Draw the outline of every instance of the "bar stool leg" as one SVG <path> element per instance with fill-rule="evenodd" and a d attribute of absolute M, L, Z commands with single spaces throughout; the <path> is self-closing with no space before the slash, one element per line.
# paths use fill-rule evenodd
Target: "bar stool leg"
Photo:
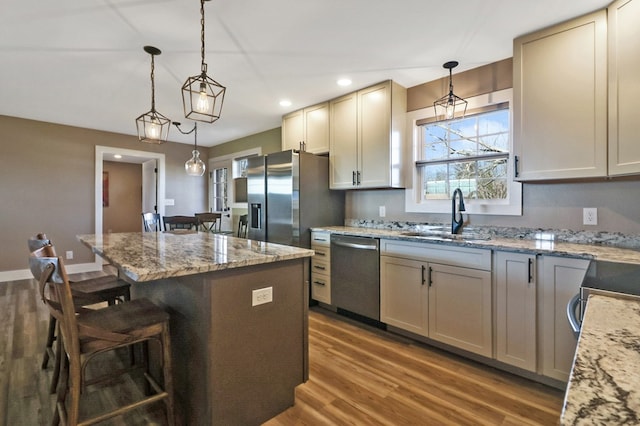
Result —
<path fill-rule="evenodd" d="M 48 362 L 50 358 L 50 353 L 53 353 L 53 342 L 55 341 L 56 319 L 52 316 L 50 316 L 48 328 L 47 338 L 45 350 L 43 355 L 43 359 L 41 367 L 43 370 L 48 368 Z"/>

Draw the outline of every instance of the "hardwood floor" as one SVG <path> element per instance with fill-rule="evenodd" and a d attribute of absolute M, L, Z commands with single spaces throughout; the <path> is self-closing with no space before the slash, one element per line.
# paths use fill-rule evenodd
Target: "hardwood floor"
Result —
<path fill-rule="evenodd" d="M 562 392 L 400 337 L 393 336 L 337 316 L 315 307 L 310 313 L 310 380 L 296 389 L 296 405 L 267 422 L 266 426 L 295 425 L 551 425 L 557 424 L 562 404 Z M 49 314 L 38 298 L 34 280 L 0 283 L 0 426 L 29 425 L 44 425 L 50 422 L 54 398 L 48 392 L 52 369 L 41 370 L 40 365 Z M 156 408 L 148 409 L 122 419 L 113 420 L 107 424 L 122 425 L 164 424 L 161 404 Z M 97 392 L 89 392 L 90 406 L 98 407 L 123 394 L 138 392 L 133 383 L 121 383 L 121 389 L 96 401 Z M 102 362 L 120 362 L 113 358 Z"/>

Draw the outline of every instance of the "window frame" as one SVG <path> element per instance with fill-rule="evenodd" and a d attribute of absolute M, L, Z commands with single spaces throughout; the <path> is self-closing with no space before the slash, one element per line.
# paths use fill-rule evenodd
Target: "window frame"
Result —
<path fill-rule="evenodd" d="M 522 215 L 522 183 L 514 181 L 513 116 L 513 90 L 510 88 L 472 97 L 466 99 L 469 103 L 467 111 L 480 110 L 507 102 L 509 106 L 510 115 L 509 126 L 510 130 L 508 162 L 507 167 L 508 197 L 503 200 L 495 200 L 465 199 L 466 214 L 495 215 L 507 215 L 518 216 Z M 410 188 L 405 189 L 405 211 L 420 213 L 451 213 L 451 199 L 422 199 L 423 179 L 422 166 L 423 132 L 421 123 L 432 120 L 435 116 L 434 107 L 430 106 L 407 113 L 408 133 L 412 137 L 410 158 L 412 159 L 408 178 L 411 183 Z M 466 159 L 461 159 L 462 163 Z"/>

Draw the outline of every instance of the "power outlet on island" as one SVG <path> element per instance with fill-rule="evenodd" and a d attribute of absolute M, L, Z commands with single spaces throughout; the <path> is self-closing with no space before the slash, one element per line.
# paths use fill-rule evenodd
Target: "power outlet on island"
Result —
<path fill-rule="evenodd" d="M 256 306 L 272 302 L 273 300 L 273 287 L 265 287 L 267 288 L 257 289 L 252 291 L 252 306 Z"/>
<path fill-rule="evenodd" d="M 386 215 L 386 208 L 383 204 L 382 206 L 379 206 L 379 217 L 385 217 Z"/>
<path fill-rule="evenodd" d="M 586 225 L 597 225 L 597 208 L 583 208 L 583 224 Z"/>
<path fill-rule="evenodd" d="M 73 251 L 66 251 L 66 259 L 69 260 L 73 259 Z"/>

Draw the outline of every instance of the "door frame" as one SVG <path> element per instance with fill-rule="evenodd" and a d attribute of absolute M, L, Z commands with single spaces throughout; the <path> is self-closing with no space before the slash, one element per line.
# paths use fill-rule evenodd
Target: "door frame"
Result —
<path fill-rule="evenodd" d="M 94 225 L 94 232 L 99 240 L 103 232 L 103 213 L 102 209 L 103 173 L 103 161 L 113 161 L 104 157 L 118 154 L 129 159 L 126 161 L 141 164 L 146 161 L 154 159 L 157 160 L 157 201 L 158 213 L 163 217 L 165 212 L 166 164 L 165 154 L 152 152 L 96 145 L 95 148 L 95 184 Z M 102 258 L 96 255 L 94 259 L 95 266 L 98 270 L 102 269 Z"/>

